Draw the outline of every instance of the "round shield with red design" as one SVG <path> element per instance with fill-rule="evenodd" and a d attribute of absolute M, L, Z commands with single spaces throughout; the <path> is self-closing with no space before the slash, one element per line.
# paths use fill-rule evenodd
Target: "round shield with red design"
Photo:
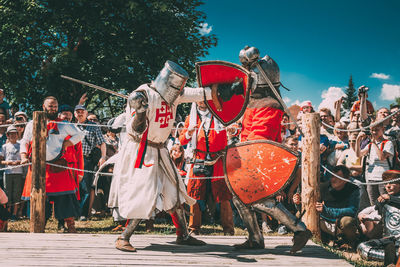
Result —
<path fill-rule="evenodd" d="M 257 140 L 255 141 L 249 141 L 233 145 L 226 148 L 226 154 L 224 158 L 224 169 L 226 182 L 232 193 L 236 195 L 245 204 L 250 204 L 268 198 L 272 197 L 285 188 L 291 181 L 295 175 L 300 159 L 297 153 L 278 143 L 267 140 Z"/>
<path fill-rule="evenodd" d="M 249 100 L 249 71 L 239 65 L 224 61 L 205 61 L 196 63 L 197 78 L 199 86 L 203 87 L 212 86 L 213 84 L 232 83 L 241 80 L 243 87 L 243 92 L 239 94 L 236 92 L 229 101 L 223 101 L 219 96 L 217 102 L 216 99 L 205 101 L 212 114 L 225 126 L 237 121 L 243 114 Z"/>

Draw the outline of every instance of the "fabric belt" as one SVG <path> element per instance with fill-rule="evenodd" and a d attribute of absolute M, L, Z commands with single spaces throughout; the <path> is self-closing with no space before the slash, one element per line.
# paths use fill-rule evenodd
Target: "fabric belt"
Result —
<path fill-rule="evenodd" d="M 165 147 L 165 142 L 161 143 L 151 142 L 153 141 L 147 140 L 147 145 L 153 147 L 157 148 L 161 148 Z M 129 135 L 133 140 L 134 142 L 139 143 L 140 143 L 141 139 L 140 137 L 130 134 Z"/>

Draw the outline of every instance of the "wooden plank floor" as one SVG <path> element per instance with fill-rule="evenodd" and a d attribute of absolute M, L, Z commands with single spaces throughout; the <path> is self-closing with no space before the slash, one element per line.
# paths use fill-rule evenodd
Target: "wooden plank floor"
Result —
<path fill-rule="evenodd" d="M 174 244 L 175 236 L 169 235 L 136 235 L 132 237 L 131 242 L 139 251 L 135 253 L 125 253 L 114 248 L 115 235 L 87 234 L 48 234 L 10 233 L 0 233 L 0 266 L 115 266 L 119 265 L 126 266 L 293 266 L 336 266 L 352 266 L 345 261 L 328 252 L 310 241 L 302 251 L 294 256 L 288 254 L 291 244 L 291 237 L 271 236 L 265 238 L 266 249 L 260 250 L 234 250 L 231 245 L 237 243 L 244 242 L 245 237 L 241 236 L 226 237 L 222 236 L 200 236 L 199 238 L 207 242 L 207 246 L 197 247 L 182 246 Z"/>

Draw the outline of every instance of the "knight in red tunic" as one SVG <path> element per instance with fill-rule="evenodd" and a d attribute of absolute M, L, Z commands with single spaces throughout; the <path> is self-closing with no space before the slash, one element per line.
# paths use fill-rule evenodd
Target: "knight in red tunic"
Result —
<path fill-rule="evenodd" d="M 189 222 L 189 228 L 193 234 L 198 234 L 201 226 L 201 217 L 202 213 L 200 208 L 199 201 L 205 201 L 208 187 L 209 184 L 213 198 L 216 203 L 220 203 L 220 216 L 224 234 L 229 235 L 234 235 L 234 230 L 232 210 L 230 203 L 232 196 L 224 180 L 223 163 L 221 155 L 227 144 L 227 132 L 221 123 L 211 115 L 204 101 L 192 104 L 192 110 L 190 114 L 186 119 L 184 128 L 179 137 L 179 141 L 183 146 L 191 142 L 193 147 L 195 156 L 195 163 L 190 170 L 189 177 L 194 178 L 189 180 L 187 187 L 188 195 L 197 200 L 196 204 L 190 207 L 191 216 Z M 196 162 L 204 162 L 197 164 L 209 163 L 208 168 L 210 171 L 209 175 L 203 172 L 196 172 Z M 220 177 L 209 179 L 197 179 L 205 176 Z"/>
<path fill-rule="evenodd" d="M 279 90 L 280 84 L 280 73 L 278 65 L 271 57 L 267 55 L 260 59 L 258 49 L 254 47 L 246 47 L 240 51 L 239 58 L 243 66 L 250 71 L 252 79 L 250 98 L 248 106 L 243 116 L 242 125 L 241 141 L 260 140 L 271 140 L 279 143 L 282 141 L 281 136 L 281 124 L 283 113 L 283 108 L 280 103 L 281 99 Z M 264 239 L 256 220 L 255 211 L 266 213 L 278 220 L 287 227 L 294 232 L 293 245 L 291 249 L 291 254 L 303 248 L 311 236 L 311 232 L 307 230 L 306 226 L 293 215 L 279 202 L 272 198 L 265 199 L 246 205 L 241 201 L 237 195 L 233 194 L 233 201 L 249 232 L 249 238 L 245 243 L 234 246 L 239 249 L 264 248 Z M 276 92 L 270 87 L 271 82 Z"/>
<path fill-rule="evenodd" d="M 51 213 L 49 201 L 54 202 L 55 216 L 59 220 L 64 219 L 67 224 L 69 232 L 76 232 L 73 219 L 79 215 L 79 204 L 75 193 L 78 189 L 77 181 L 73 171 L 63 168 L 46 165 L 46 193 L 47 197 L 46 218 L 50 217 Z M 63 122 L 57 117 L 58 113 L 58 103 L 56 97 L 47 97 L 44 101 L 43 106 L 47 119 L 46 161 L 54 164 L 66 166 L 70 163 L 75 166 L 72 162 L 71 155 L 71 147 L 79 143 L 83 138 L 84 134 L 72 124 Z M 22 164 L 29 162 L 31 155 L 31 145 L 32 137 L 33 123 L 31 120 L 27 125 L 21 144 L 21 160 Z M 29 200 L 31 191 L 32 171 L 31 166 L 28 171 L 22 196 L 22 199 Z"/>

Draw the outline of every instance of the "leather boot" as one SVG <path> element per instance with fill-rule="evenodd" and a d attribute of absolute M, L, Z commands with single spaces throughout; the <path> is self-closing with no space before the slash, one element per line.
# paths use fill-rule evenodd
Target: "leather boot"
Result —
<path fill-rule="evenodd" d="M 221 224 L 223 228 L 224 235 L 234 235 L 234 229 L 233 214 L 230 202 L 229 200 L 225 200 L 220 202 L 220 210 Z"/>
<path fill-rule="evenodd" d="M 119 237 L 116 241 L 115 246 L 117 249 L 126 252 L 136 252 L 136 248 L 133 247 L 129 242 L 130 241 L 125 240 L 121 237 Z"/>
<path fill-rule="evenodd" d="M 70 218 L 65 218 L 64 221 L 65 221 L 67 225 L 67 229 L 68 233 L 77 233 L 77 231 L 75 227 L 75 221 L 74 217 L 68 217 Z"/>
<path fill-rule="evenodd" d="M 201 226 L 202 214 L 198 203 L 197 203 L 190 207 L 190 213 L 192 214 L 189 218 L 189 228 L 190 234 L 197 235 L 199 235 L 199 231 Z"/>

